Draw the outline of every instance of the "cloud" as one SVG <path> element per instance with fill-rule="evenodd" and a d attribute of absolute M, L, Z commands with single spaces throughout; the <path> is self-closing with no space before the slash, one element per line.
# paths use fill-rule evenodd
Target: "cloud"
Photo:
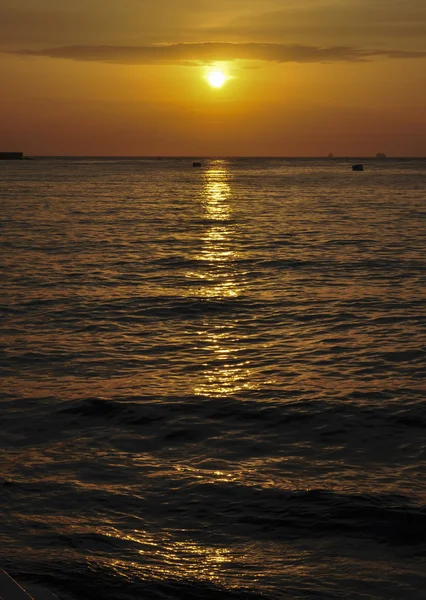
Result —
<path fill-rule="evenodd" d="M 344 46 L 358 48 L 368 47 L 384 49 L 423 51 L 426 37 L 426 1 L 422 0 L 217 0 L 157 0 L 74 0 L 68 3 L 55 0 L 0 0 L 0 46 L 6 50 L 33 49 L 68 46 L 147 46 L 160 43 L 201 43 L 207 40 L 214 40 L 218 42 L 295 44 L 327 48 Z"/>
<path fill-rule="evenodd" d="M 390 45 L 399 49 L 423 50 L 426 33 L 426 0 L 285 0 L 272 0 L 268 3 L 264 0 L 264 6 L 257 5 L 257 10 L 250 10 L 232 15 L 226 22 L 217 26 L 206 22 L 203 27 L 205 38 L 218 39 L 218 35 L 227 36 L 225 41 L 242 41 L 244 36 L 252 42 L 260 41 L 326 45 L 370 46 L 384 48 Z"/>
<path fill-rule="evenodd" d="M 178 64 L 188 66 L 197 66 L 201 64 L 207 64 L 217 61 L 252 60 L 269 61 L 282 63 L 287 62 L 312 63 L 321 62 L 361 62 L 383 57 L 392 59 L 417 58 L 426 58 L 426 51 L 372 50 L 341 46 L 323 47 L 291 44 L 247 43 L 221 43 L 208 42 L 204 43 L 139 46 L 67 46 L 48 48 L 40 50 L 23 50 L 13 51 L 9 53 L 23 56 L 44 57 L 82 61 L 124 64 Z"/>

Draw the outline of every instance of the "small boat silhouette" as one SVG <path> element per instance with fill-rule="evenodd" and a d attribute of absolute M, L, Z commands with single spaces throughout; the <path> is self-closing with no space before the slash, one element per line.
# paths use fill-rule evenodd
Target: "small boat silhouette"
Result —
<path fill-rule="evenodd" d="M 352 165 L 352 170 L 355 171 L 363 171 L 364 169 L 364 167 L 362 163 L 360 163 Z"/>
<path fill-rule="evenodd" d="M 202 166 L 201 162 L 193 162 L 193 167 L 200 167 Z"/>

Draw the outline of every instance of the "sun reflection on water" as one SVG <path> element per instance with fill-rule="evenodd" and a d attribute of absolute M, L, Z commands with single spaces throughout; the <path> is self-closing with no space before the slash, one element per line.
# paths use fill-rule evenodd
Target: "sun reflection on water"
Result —
<path fill-rule="evenodd" d="M 236 226 L 232 219 L 233 215 L 231 200 L 232 192 L 230 182 L 230 173 L 225 161 L 214 161 L 204 173 L 204 181 L 202 199 L 203 218 L 207 221 L 208 226 L 201 236 L 202 246 L 197 258 L 204 263 L 205 267 L 196 273 L 190 273 L 189 276 L 196 276 L 203 280 L 203 285 L 199 288 L 198 295 L 207 298 L 219 299 L 237 297 L 240 291 L 234 266 L 234 262 L 238 257 L 235 245 Z"/>
<path fill-rule="evenodd" d="M 204 180 L 201 203 L 202 213 L 203 218 L 208 224 L 200 239 L 202 246 L 196 258 L 204 264 L 204 268 L 199 269 L 197 273 L 187 273 L 191 277 L 195 276 L 203 280 L 203 284 L 199 289 L 196 295 L 211 299 L 236 298 L 240 293 L 240 288 L 238 284 L 234 263 L 238 256 L 235 246 L 236 225 L 233 219 L 231 199 L 232 194 L 229 169 L 225 161 L 213 161 L 203 174 Z"/>
<path fill-rule="evenodd" d="M 225 221 L 230 219 L 232 215 L 231 205 L 228 203 L 231 193 L 231 189 L 228 181 L 229 173 L 226 168 L 219 165 L 211 168 L 205 171 L 204 175 L 206 179 L 204 187 L 205 202 L 204 205 L 208 218 L 218 221 L 219 220 Z"/>
<path fill-rule="evenodd" d="M 240 590 L 244 585 L 251 586 L 262 585 L 265 592 L 268 588 L 268 581 L 265 575 L 265 559 L 268 563 L 268 573 L 279 577 L 282 573 L 296 574 L 303 578 L 311 571 L 307 564 L 311 563 L 316 552 L 305 548 L 291 547 L 280 542 L 263 540 L 240 543 L 234 543 L 232 547 L 201 543 L 195 540 L 191 530 L 174 530 L 153 532 L 137 530 L 126 533 L 113 529 L 102 534 L 110 538 L 113 546 L 118 542 L 128 547 L 121 558 L 117 559 L 106 556 L 103 561 L 112 572 L 134 584 L 135 580 L 151 582 L 181 582 L 187 584 L 196 582 L 212 584 L 222 590 Z M 103 560 L 98 556 L 98 563 Z"/>
<path fill-rule="evenodd" d="M 223 576 L 223 567 L 231 561 L 230 551 L 226 548 L 202 545 L 191 539 L 183 539 L 185 531 L 177 532 L 177 537 L 172 533 L 164 531 L 158 534 L 152 534 L 146 531 L 135 531 L 124 535 L 115 530 L 106 535 L 115 539 L 120 539 L 134 545 L 137 552 L 143 560 L 143 570 L 138 562 L 134 561 L 130 564 L 137 570 L 140 577 L 148 579 L 173 580 L 184 580 L 193 579 L 215 583 L 220 582 Z M 110 567 L 121 574 L 125 574 L 129 567 L 129 563 L 123 560 L 111 560 Z"/>
<path fill-rule="evenodd" d="M 236 338 L 233 328 L 223 333 L 208 329 L 198 333 L 202 337 L 205 349 L 210 354 L 210 359 L 202 374 L 202 380 L 194 387 L 194 392 L 199 395 L 212 397 L 217 396 L 231 395 L 246 389 L 254 389 L 255 387 L 252 381 L 252 374 L 249 361 L 239 358 L 244 349 L 244 340 Z"/>
<path fill-rule="evenodd" d="M 200 238 L 202 245 L 196 258 L 205 266 L 196 273 L 187 274 L 202 279 L 202 284 L 196 292 L 199 297 L 209 300 L 224 303 L 231 302 L 241 296 L 244 290 L 244 280 L 238 267 L 239 251 L 237 245 L 238 221 L 235 217 L 232 194 L 232 175 L 226 161 L 218 160 L 212 162 L 204 172 L 204 183 L 201 204 L 203 220 L 207 226 Z M 208 397 L 234 394 L 244 389 L 253 389 L 250 362 L 242 358 L 245 348 L 244 339 L 237 335 L 238 325 L 232 310 L 229 317 L 220 320 L 207 318 L 198 334 L 207 359 L 199 381 L 194 385 L 194 393 Z"/>

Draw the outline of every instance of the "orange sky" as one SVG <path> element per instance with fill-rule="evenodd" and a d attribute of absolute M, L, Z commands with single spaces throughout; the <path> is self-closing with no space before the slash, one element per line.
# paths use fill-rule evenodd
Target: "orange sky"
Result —
<path fill-rule="evenodd" d="M 377 151 L 396 156 L 426 156 L 426 4 L 425 0 L 159 0 L 75 0 L 70 4 L 51 0 L 3 0 L 0 9 L 0 77 L 2 84 L 0 120 L 0 150 L 19 150 L 28 155 L 187 155 L 322 156 L 332 152 L 337 156 L 375 155 Z M 206 83 L 206 73 L 211 68 L 222 69 L 229 79 L 221 89 L 214 89 Z"/>

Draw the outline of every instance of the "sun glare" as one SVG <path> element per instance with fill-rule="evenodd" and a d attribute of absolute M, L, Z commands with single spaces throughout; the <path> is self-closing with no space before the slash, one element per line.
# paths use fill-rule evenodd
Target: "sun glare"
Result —
<path fill-rule="evenodd" d="M 207 78 L 208 83 L 213 87 L 215 88 L 219 88 L 223 86 L 227 79 L 223 72 L 221 71 L 215 70 L 217 71 L 212 71 L 208 73 Z"/>

